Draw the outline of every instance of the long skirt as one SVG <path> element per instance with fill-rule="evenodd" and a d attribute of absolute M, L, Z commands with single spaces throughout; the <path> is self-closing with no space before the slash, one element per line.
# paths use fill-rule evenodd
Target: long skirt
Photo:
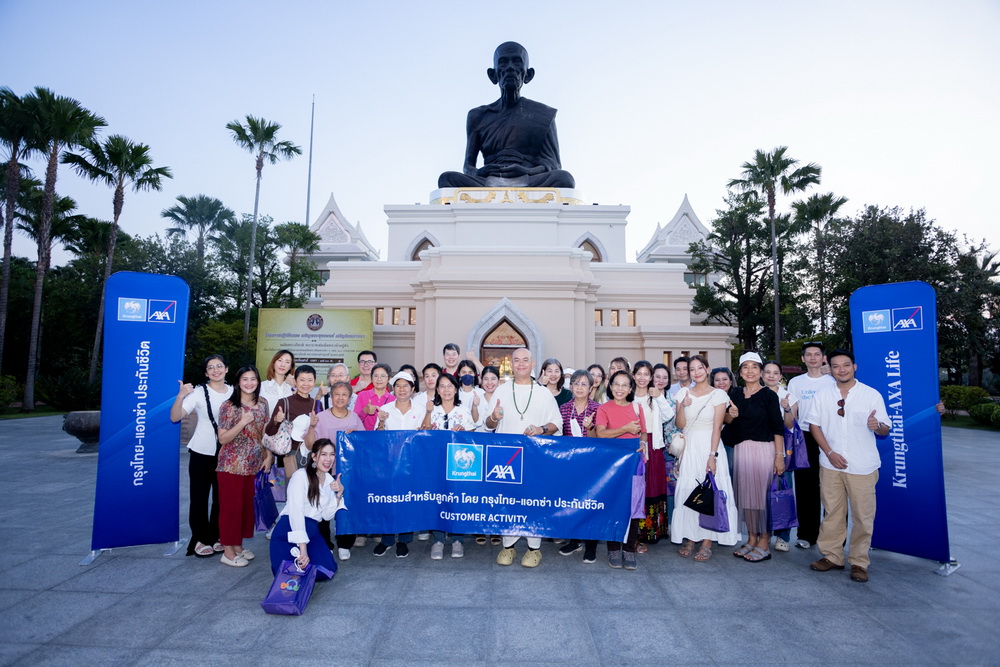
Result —
<path fill-rule="evenodd" d="M 761 534 L 770 532 L 768 516 L 768 494 L 774 470 L 775 452 L 774 442 L 769 442 L 746 440 L 736 445 L 735 452 L 736 461 L 734 483 L 737 509 L 741 522 L 745 527 L 745 534 Z"/>
<path fill-rule="evenodd" d="M 639 522 L 639 538 L 643 543 L 652 544 L 668 536 L 669 523 L 667 485 L 665 455 L 665 449 L 655 449 L 649 447 L 649 459 L 646 465 L 645 483 L 646 483 L 645 499 L 646 517 Z"/>

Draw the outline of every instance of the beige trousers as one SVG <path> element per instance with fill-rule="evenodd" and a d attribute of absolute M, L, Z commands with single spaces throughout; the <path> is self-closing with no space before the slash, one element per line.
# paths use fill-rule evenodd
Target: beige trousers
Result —
<path fill-rule="evenodd" d="M 869 554 L 876 508 L 875 486 L 878 479 L 878 469 L 867 475 L 856 475 L 820 466 L 820 484 L 821 496 L 824 507 L 824 517 L 820 527 L 817 545 L 822 556 L 839 565 L 843 565 L 845 561 L 844 545 L 847 539 L 847 516 L 849 507 L 853 524 L 850 537 L 849 564 L 868 569 L 870 562 Z"/>

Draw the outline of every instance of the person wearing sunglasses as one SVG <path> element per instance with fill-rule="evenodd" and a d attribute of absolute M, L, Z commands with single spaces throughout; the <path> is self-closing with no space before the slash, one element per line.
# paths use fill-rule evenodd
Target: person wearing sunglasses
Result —
<path fill-rule="evenodd" d="M 832 375 L 837 384 L 816 394 L 810 409 L 811 432 L 820 450 L 820 486 L 825 515 L 820 527 L 817 545 L 823 557 L 809 565 L 813 571 L 823 572 L 845 569 L 845 543 L 848 538 L 848 509 L 853 523 L 850 533 L 849 553 L 846 560 L 851 566 L 850 579 L 862 583 L 868 582 L 869 555 L 876 508 L 875 488 L 881 463 L 875 437 L 886 437 L 890 431 L 890 421 L 882 395 L 875 389 L 858 381 L 855 376 L 857 368 L 853 354 L 845 350 L 834 350 L 829 356 Z"/>
<path fill-rule="evenodd" d="M 798 425 L 804 434 L 810 467 L 794 471 L 796 505 L 799 523 L 796 544 L 798 548 L 807 549 L 816 543 L 822 516 L 819 485 L 819 450 L 815 439 L 810 432 L 809 415 L 813 397 L 820 391 L 835 385 L 833 377 L 823 372 L 823 367 L 827 362 L 824 344 L 819 341 L 808 341 L 803 343 L 801 359 L 806 368 L 806 373 L 795 377 L 790 380 L 787 387 L 798 403 Z"/>

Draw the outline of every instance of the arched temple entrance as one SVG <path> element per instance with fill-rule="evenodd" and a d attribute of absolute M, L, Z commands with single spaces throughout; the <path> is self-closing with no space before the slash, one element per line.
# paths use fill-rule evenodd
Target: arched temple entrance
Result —
<path fill-rule="evenodd" d="M 536 360 L 543 359 L 543 346 L 541 334 L 533 322 L 505 296 L 473 326 L 467 338 L 465 349 L 477 351 L 482 362 L 488 365 L 497 365 L 501 370 L 501 375 L 510 375 L 510 359 L 514 351 L 521 347 L 529 349 Z"/>
<path fill-rule="evenodd" d="M 505 318 L 485 336 L 479 350 L 479 357 L 483 364 L 495 366 L 500 370 L 501 377 L 510 376 L 512 372 L 511 365 L 511 357 L 515 350 L 523 347 L 527 347 L 527 343 L 523 335 Z"/>

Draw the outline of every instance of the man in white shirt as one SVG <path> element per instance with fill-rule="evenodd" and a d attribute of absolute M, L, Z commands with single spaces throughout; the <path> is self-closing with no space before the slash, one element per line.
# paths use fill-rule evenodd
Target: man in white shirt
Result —
<path fill-rule="evenodd" d="M 796 503 L 799 523 L 796 546 L 805 550 L 817 542 L 821 517 L 819 470 L 819 451 L 816 441 L 810 433 L 809 412 L 813 397 L 820 391 L 836 385 L 832 376 L 824 373 L 822 369 L 827 363 L 823 342 L 811 341 L 803 343 L 801 359 L 808 372 L 790 379 L 787 389 L 797 399 L 797 422 L 804 435 L 810 467 L 794 471 Z"/>
<path fill-rule="evenodd" d="M 851 580 L 863 583 L 868 581 L 869 554 L 876 507 L 875 489 L 880 461 L 875 436 L 885 437 L 890 433 L 889 419 L 883 398 L 877 390 L 856 380 L 855 375 L 857 369 L 853 354 L 844 350 L 835 350 L 828 356 L 836 385 L 816 393 L 810 412 L 811 431 L 820 449 L 820 484 L 825 513 L 820 529 L 817 545 L 823 557 L 809 566 L 816 571 L 825 572 L 833 569 L 844 570 L 848 503 L 853 523 L 848 561 L 851 565 Z"/>
<path fill-rule="evenodd" d="M 685 356 L 681 356 L 675 360 L 673 365 L 674 369 L 674 376 L 678 380 L 667 389 L 672 398 L 681 389 L 690 386 L 689 365 L 689 357 Z"/>
<path fill-rule="evenodd" d="M 536 383 L 532 378 L 534 363 L 531 352 L 523 347 L 513 353 L 511 361 L 513 380 L 498 387 L 494 394 L 495 406 L 493 412 L 485 419 L 485 427 L 498 433 L 534 436 L 556 434 L 562 421 L 556 400 L 550 391 Z M 522 566 L 535 567 L 541 562 L 540 537 L 525 536 L 529 547 L 521 561 Z M 506 566 L 511 565 L 516 557 L 515 545 L 521 536 L 503 536 L 503 548 L 498 555 L 496 563 Z"/>

